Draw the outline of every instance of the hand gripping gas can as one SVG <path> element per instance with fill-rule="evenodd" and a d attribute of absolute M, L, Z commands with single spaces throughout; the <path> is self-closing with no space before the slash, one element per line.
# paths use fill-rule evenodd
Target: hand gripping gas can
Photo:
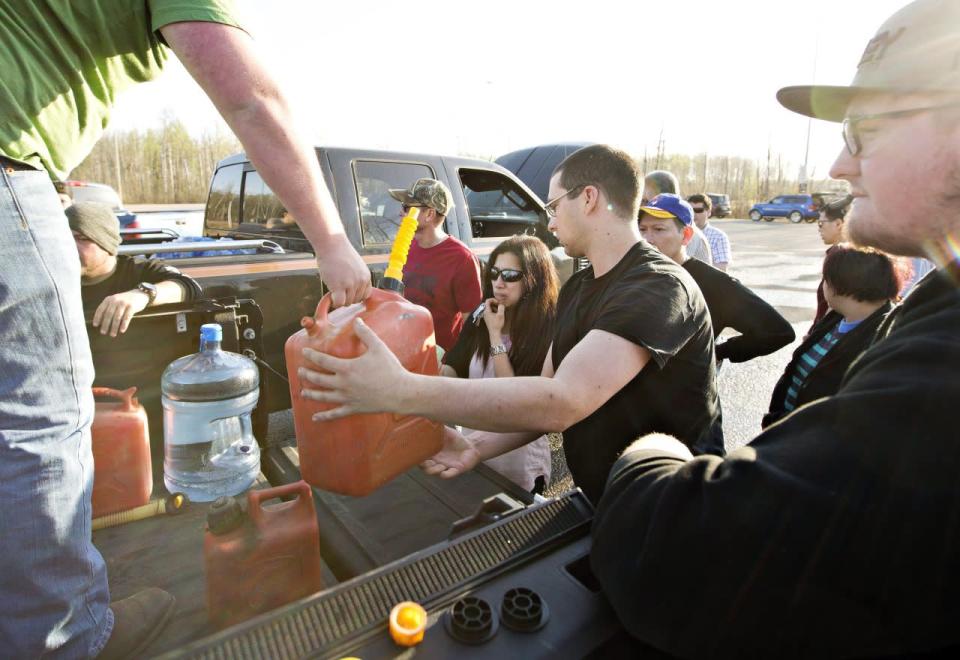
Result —
<path fill-rule="evenodd" d="M 300 380 L 298 369 L 308 365 L 301 352 L 307 347 L 342 359 L 360 356 L 367 349 L 354 330 L 354 321 L 359 317 L 386 344 L 408 371 L 433 376 L 439 374 L 432 317 L 428 310 L 402 298 L 402 270 L 416 228 L 419 209 L 415 207 L 409 210 L 399 229 L 381 286 L 366 301 L 329 312 L 331 301 L 329 293 L 320 300 L 314 317 L 302 319 L 303 329 L 289 338 L 285 347 L 301 473 L 303 478 L 313 486 L 338 493 L 356 496 L 367 495 L 386 482 L 440 451 L 442 444 L 442 424 L 423 418 L 385 413 L 353 415 L 333 421 L 314 422 L 312 416 L 333 406 L 302 397 L 300 388 L 312 386 Z"/>

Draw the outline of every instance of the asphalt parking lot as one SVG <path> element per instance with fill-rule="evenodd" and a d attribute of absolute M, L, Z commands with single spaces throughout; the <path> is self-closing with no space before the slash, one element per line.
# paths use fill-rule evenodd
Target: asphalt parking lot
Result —
<path fill-rule="evenodd" d="M 776 308 L 792 323 L 798 338 L 795 343 L 775 353 L 746 363 L 736 364 L 725 363 L 719 374 L 720 395 L 723 407 L 725 439 L 728 451 L 744 445 L 757 435 L 762 414 L 766 411 L 772 389 L 800 338 L 808 329 L 816 308 L 815 292 L 820 278 L 820 269 L 825 248 L 820 239 L 815 224 L 791 224 L 781 218 L 772 222 L 753 222 L 749 220 L 724 219 L 715 221 L 715 225 L 727 233 L 731 242 L 734 257 L 729 272 Z M 550 438 L 553 451 L 553 474 L 547 494 L 560 493 L 570 488 L 572 483 L 564 461 L 559 435 Z M 293 436 L 292 419 L 289 411 L 272 414 L 270 420 L 270 440 L 280 441 Z"/>

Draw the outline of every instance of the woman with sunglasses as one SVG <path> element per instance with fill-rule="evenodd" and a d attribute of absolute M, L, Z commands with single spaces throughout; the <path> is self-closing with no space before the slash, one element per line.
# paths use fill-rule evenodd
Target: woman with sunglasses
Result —
<path fill-rule="evenodd" d="M 539 375 L 552 337 L 559 287 L 559 279 L 546 245 L 536 237 L 519 235 L 508 238 L 497 246 L 490 255 L 483 283 L 484 301 L 465 324 L 457 343 L 444 357 L 441 376 L 483 378 Z M 528 490 L 541 494 L 549 481 L 551 465 L 550 449 L 547 437 L 543 436 L 535 441 L 515 450 L 486 461 L 487 465 Z M 463 429 L 464 436 L 470 437 L 472 429 Z"/>

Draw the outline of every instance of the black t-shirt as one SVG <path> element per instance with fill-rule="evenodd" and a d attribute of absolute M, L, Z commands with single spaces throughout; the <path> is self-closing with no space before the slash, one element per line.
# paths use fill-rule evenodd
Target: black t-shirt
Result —
<path fill-rule="evenodd" d="M 690 447 L 711 442 L 717 431 L 718 411 L 713 334 L 708 312 L 700 290 L 687 272 L 643 240 L 634 245 L 611 271 L 595 279 L 592 266 L 573 275 L 560 292 L 552 352 L 555 370 L 574 346 L 592 330 L 604 330 L 647 348 L 653 357 L 638 375 L 590 416 L 564 431 L 564 451 L 574 481 L 594 503 L 599 501 L 610 468 L 624 448 L 640 435 L 659 431 L 676 437 Z"/>
<path fill-rule="evenodd" d="M 197 282 L 177 269 L 161 261 L 136 259 L 121 254 L 117 259 L 116 269 L 112 275 L 104 280 L 95 284 L 81 286 L 81 292 L 85 316 L 91 318 L 99 305 L 106 297 L 119 293 L 136 289 L 141 282 L 156 284 L 165 281 L 174 280 L 181 283 L 186 289 L 185 301 L 193 300 L 201 294 L 201 289 Z"/>
<path fill-rule="evenodd" d="M 696 259 L 690 258 L 683 265 L 699 286 L 709 310 L 715 338 L 726 328 L 732 328 L 742 334 L 716 345 L 716 359 L 728 359 L 732 362 L 741 362 L 771 353 L 793 341 L 795 336 L 792 326 L 771 306 L 732 276 Z"/>

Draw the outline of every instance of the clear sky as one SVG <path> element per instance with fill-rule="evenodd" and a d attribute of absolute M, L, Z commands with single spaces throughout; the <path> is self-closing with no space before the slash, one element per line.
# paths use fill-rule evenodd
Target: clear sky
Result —
<path fill-rule="evenodd" d="M 245 25 L 291 99 L 305 134 L 317 144 L 496 156 L 518 148 L 556 141 L 607 141 L 641 156 L 646 146 L 653 153 L 662 129 L 668 152 L 725 154 L 764 159 L 768 146 L 794 163 L 803 162 L 808 120 L 783 110 L 775 100 L 776 89 L 791 84 L 848 84 L 864 47 L 879 26 L 905 0 L 673 0 L 664 2 L 497 0 L 475 3 L 428 0 L 237 0 Z M 140 86 L 121 97 L 111 127 L 124 130 L 155 125 L 165 112 L 181 118 L 194 131 L 208 130 L 221 121 L 210 103 L 177 62 L 158 81 Z M 841 144 L 838 125 L 813 121 L 809 161 L 815 178 L 824 176 Z"/>

